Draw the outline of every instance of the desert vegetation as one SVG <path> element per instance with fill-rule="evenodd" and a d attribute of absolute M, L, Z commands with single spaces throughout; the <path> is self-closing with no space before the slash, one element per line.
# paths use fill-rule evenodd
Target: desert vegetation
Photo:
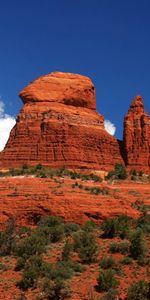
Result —
<path fill-rule="evenodd" d="M 96 284 L 93 283 L 93 299 L 115 299 L 118 297 L 121 299 L 134 300 L 149 299 L 150 291 L 149 273 L 150 261 L 150 256 L 149 247 L 150 243 L 148 226 L 150 226 L 150 221 L 148 211 L 143 213 L 136 221 L 124 215 L 122 215 L 104 220 L 101 224 L 97 224 L 90 220 L 82 226 L 74 223 L 66 223 L 62 218 L 53 216 L 42 217 L 34 228 L 24 227 L 16 227 L 14 220 L 10 219 L 7 224 L 5 230 L 0 232 L 0 243 L 1 271 L 4 275 L 7 270 L 5 263 L 6 257 L 10 259 L 15 260 L 14 271 L 19 274 L 20 278 L 15 284 L 20 294 L 27 295 L 29 290 L 34 294 L 33 299 L 72 299 L 74 291 L 74 287 L 73 283 L 76 278 L 84 276 L 88 270 L 93 270 L 93 274 Z M 126 269 L 131 267 L 132 271 L 130 276 L 134 278 L 134 282 L 126 286 L 123 294 L 121 289 L 126 273 Z M 145 270 L 143 274 L 143 266 Z M 138 269 L 138 274 L 135 273 Z"/>

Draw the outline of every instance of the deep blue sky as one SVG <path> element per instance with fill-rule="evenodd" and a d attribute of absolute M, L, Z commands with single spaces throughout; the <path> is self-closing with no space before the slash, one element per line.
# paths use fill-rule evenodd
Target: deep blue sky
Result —
<path fill-rule="evenodd" d="M 132 99 L 137 93 L 143 96 L 146 110 L 150 112 L 150 0 L 42 0 L 2 0 L 0 8 L 0 94 L 6 105 L 6 112 L 13 115 L 17 114 L 22 105 L 17 95 L 22 88 L 31 81 L 40 75 L 59 70 L 60 71 L 80 73 L 91 77 L 96 85 L 97 95 L 97 110 L 117 126 L 116 136 L 121 138 L 123 117 L 127 110 Z"/>

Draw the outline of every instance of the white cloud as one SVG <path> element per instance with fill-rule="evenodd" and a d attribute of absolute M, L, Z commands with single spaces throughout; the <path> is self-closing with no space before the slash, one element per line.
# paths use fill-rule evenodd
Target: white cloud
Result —
<path fill-rule="evenodd" d="M 5 114 L 4 109 L 5 105 L 1 99 L 0 100 L 0 150 L 1 152 L 4 148 L 6 143 L 7 143 L 10 133 L 10 132 L 12 128 L 15 124 L 16 123 L 15 118 L 12 117 L 12 116 Z"/>
<path fill-rule="evenodd" d="M 104 126 L 107 132 L 113 136 L 115 134 L 116 130 L 116 128 L 114 124 L 112 123 L 110 122 L 112 121 L 106 120 L 104 122 Z"/>

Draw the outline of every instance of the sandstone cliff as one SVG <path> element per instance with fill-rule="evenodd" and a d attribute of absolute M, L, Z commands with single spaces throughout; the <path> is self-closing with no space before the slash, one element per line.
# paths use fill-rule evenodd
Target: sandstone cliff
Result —
<path fill-rule="evenodd" d="M 16 167 L 25 164 L 34 165 L 40 163 L 44 165 L 48 165 L 54 167 L 79 168 L 96 169 L 103 169 L 107 170 L 112 169 L 115 164 L 123 162 L 118 141 L 107 132 L 104 127 L 104 117 L 97 113 L 95 109 L 96 105 L 95 88 L 91 80 L 85 76 L 68 73 L 55 72 L 38 78 L 21 91 L 20 96 L 23 101 L 24 105 L 17 117 L 17 123 L 11 132 L 9 140 L 2 154 L 1 162 L 1 166 L 10 167 Z"/>
<path fill-rule="evenodd" d="M 125 158 L 125 162 L 127 166 L 131 169 L 135 169 L 148 170 L 150 167 L 150 118 L 146 112 L 144 110 L 144 106 L 143 101 L 141 96 L 136 96 L 131 105 L 124 119 L 124 136 Z"/>

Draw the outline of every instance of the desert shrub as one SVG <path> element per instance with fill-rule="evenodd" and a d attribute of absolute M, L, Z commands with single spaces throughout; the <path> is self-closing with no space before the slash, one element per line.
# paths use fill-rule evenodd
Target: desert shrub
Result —
<path fill-rule="evenodd" d="M 73 233 L 74 232 L 78 231 L 80 227 L 78 224 L 72 223 L 65 223 L 64 226 L 64 233 L 67 235 L 69 235 Z"/>
<path fill-rule="evenodd" d="M 114 256 L 105 256 L 101 259 L 100 263 L 100 267 L 103 269 L 111 269 L 109 268 L 114 269 L 115 269 L 116 265 L 117 267 L 117 263 L 116 260 L 112 257 Z"/>
<path fill-rule="evenodd" d="M 69 263 L 69 265 L 73 271 L 73 272 L 78 273 L 80 273 L 84 271 L 85 269 L 84 265 L 80 263 L 79 263 L 76 261 L 71 260 L 67 262 Z"/>
<path fill-rule="evenodd" d="M 124 180 L 125 179 L 126 179 L 128 175 L 127 174 L 125 167 L 121 164 L 116 164 L 115 167 L 115 169 L 109 172 L 107 176 L 106 175 L 106 179 L 111 179 L 111 178 Z"/>
<path fill-rule="evenodd" d="M 36 283 L 38 276 L 37 272 L 33 269 L 29 269 L 29 270 L 23 272 L 22 278 L 17 284 L 18 287 L 23 290 L 26 290 L 31 287 L 35 286 L 36 288 Z"/>
<path fill-rule="evenodd" d="M 120 215 L 120 216 L 112 218 L 108 218 L 103 222 L 101 227 L 104 232 L 103 233 L 102 237 L 107 238 L 114 238 L 116 236 L 120 236 L 121 238 L 125 238 L 129 234 L 131 223 L 131 218 L 125 215 Z"/>
<path fill-rule="evenodd" d="M 138 175 L 136 170 L 134 169 L 133 168 L 130 172 L 131 175 L 136 176 Z"/>
<path fill-rule="evenodd" d="M 132 181 L 136 181 L 137 180 L 137 176 L 133 175 L 131 175 L 131 179 Z"/>
<path fill-rule="evenodd" d="M 18 271 L 19 271 L 24 268 L 26 261 L 27 260 L 23 257 L 18 257 L 16 263 L 15 270 Z"/>
<path fill-rule="evenodd" d="M 90 190 L 91 194 L 98 195 L 101 193 L 101 188 L 97 187 L 92 187 Z"/>
<path fill-rule="evenodd" d="M 119 253 L 124 254 L 129 253 L 130 245 L 128 241 L 125 241 L 121 242 L 114 242 L 110 244 L 109 249 L 111 253 Z"/>
<path fill-rule="evenodd" d="M 54 227 L 62 224 L 63 223 L 63 219 L 59 217 L 53 216 L 49 216 L 45 217 L 42 217 L 40 221 L 38 222 L 38 226 L 43 227 L 43 226 L 46 227 Z"/>
<path fill-rule="evenodd" d="M 51 278 L 54 279 L 60 278 L 61 279 L 68 279 L 72 277 L 74 273 L 74 272 L 71 266 L 69 261 L 61 261 L 57 262 L 54 266 L 53 264 L 52 274 L 51 272 Z"/>
<path fill-rule="evenodd" d="M 67 240 L 64 245 L 64 247 L 62 253 L 62 260 L 64 261 L 68 261 L 70 258 L 71 252 L 73 248 L 72 242 L 71 244 L 68 240 Z"/>
<path fill-rule="evenodd" d="M 13 250 L 16 255 L 21 257 L 28 258 L 28 257 L 36 254 L 39 255 L 45 251 L 45 247 L 47 242 L 45 238 L 42 237 L 44 236 L 35 235 L 37 234 L 32 234 L 32 235 L 21 240 L 16 243 Z"/>
<path fill-rule="evenodd" d="M 136 282 L 132 284 L 131 285 L 128 290 L 127 296 L 127 300 L 149 300 L 150 298 L 150 283 L 147 282 L 143 280 L 142 280 L 138 282 Z"/>
<path fill-rule="evenodd" d="M 150 267 L 150 257 L 142 256 L 143 257 L 139 257 L 138 260 L 138 264 L 141 266 L 146 266 Z"/>
<path fill-rule="evenodd" d="M 113 219 L 106 219 L 102 224 L 102 230 L 104 231 L 102 237 L 107 238 L 114 238 L 116 236 L 117 232 L 117 221 L 114 217 Z"/>
<path fill-rule="evenodd" d="M 131 238 L 130 250 L 130 254 L 133 259 L 138 259 L 142 258 L 145 254 L 146 250 L 146 246 L 144 236 L 142 229 L 138 228 L 137 228 L 134 232 Z"/>
<path fill-rule="evenodd" d="M 28 261 L 26 261 L 22 275 L 22 279 L 17 283 L 17 287 L 18 285 L 20 289 L 25 290 L 26 290 L 31 287 L 36 287 L 37 281 L 41 274 L 42 274 L 43 270 L 43 265 L 44 263 L 41 257 L 42 256 L 34 255 L 31 257 L 30 257 Z"/>
<path fill-rule="evenodd" d="M 43 269 L 43 274 L 47 277 L 53 280 L 57 279 L 58 278 L 62 280 L 70 279 L 71 277 L 77 273 L 83 272 L 84 268 L 80 263 L 70 260 L 66 260 L 68 261 L 59 261 L 55 264 L 50 265 L 50 269 L 46 264 Z"/>
<path fill-rule="evenodd" d="M 102 182 L 102 178 L 101 177 L 97 175 L 92 173 L 91 175 L 90 173 L 90 179 L 96 182 Z"/>
<path fill-rule="evenodd" d="M 37 164 L 35 167 L 35 170 L 40 170 L 44 167 L 40 164 Z"/>
<path fill-rule="evenodd" d="M 52 228 L 47 226 L 40 226 L 42 227 L 37 227 L 35 231 L 36 235 L 40 236 L 40 237 L 45 239 L 47 244 L 49 244 L 51 241 L 51 231 L 53 230 L 53 226 Z"/>
<path fill-rule="evenodd" d="M 132 258 L 128 256 L 127 256 L 125 257 L 121 260 L 122 265 L 123 264 L 124 265 L 128 265 L 132 264 Z"/>
<path fill-rule="evenodd" d="M 7 234 L 4 232 L 0 232 L 0 256 L 10 255 L 12 250 L 12 247 L 13 239 L 11 235 Z"/>
<path fill-rule="evenodd" d="M 84 263 L 90 263 L 95 261 L 97 257 L 98 253 L 98 246 L 95 238 L 93 234 L 92 234 L 87 231 L 80 231 L 74 235 L 74 249 L 78 251 L 81 259 Z"/>
<path fill-rule="evenodd" d="M 52 216 L 48 216 L 48 217 L 41 218 L 41 219 L 38 224 L 37 231 L 39 235 L 46 236 L 44 237 L 48 240 L 46 241 L 50 241 L 54 243 L 57 242 L 62 239 L 62 238 L 64 234 L 64 226 L 63 219 L 59 217 Z"/>
<path fill-rule="evenodd" d="M 0 272 L 3 272 L 8 270 L 10 268 L 1 262 L 0 263 Z"/>
<path fill-rule="evenodd" d="M 112 288 L 108 290 L 110 291 L 106 292 L 108 293 L 103 296 L 96 299 L 98 300 L 118 300 L 118 290 L 114 288 Z"/>
<path fill-rule="evenodd" d="M 40 227 L 37 228 L 36 233 L 37 235 L 46 239 L 47 244 L 51 242 L 54 243 L 55 243 L 59 241 L 63 238 L 64 233 L 64 229 L 63 226 L 59 225 L 58 226 L 52 227 L 45 226 L 44 228 L 44 226 Z"/>
<path fill-rule="evenodd" d="M 31 228 L 24 226 L 23 226 L 19 228 L 17 232 L 17 235 L 21 236 L 24 235 L 30 235 L 31 233 Z"/>
<path fill-rule="evenodd" d="M 132 218 L 126 215 L 119 215 L 117 218 L 117 222 L 118 224 L 117 233 L 122 239 L 127 238 L 129 237 L 132 224 L 133 223 Z"/>
<path fill-rule="evenodd" d="M 78 188 L 82 189 L 83 187 L 83 185 L 78 183 L 79 182 L 74 182 L 76 183 L 72 184 L 72 188 Z"/>
<path fill-rule="evenodd" d="M 91 220 L 88 220 L 84 225 L 82 228 L 84 231 L 92 232 L 95 228 L 96 230 L 96 223 Z"/>
<path fill-rule="evenodd" d="M 138 227 L 142 229 L 145 234 L 149 234 L 150 232 L 150 214 L 147 213 L 147 208 L 148 209 L 146 206 L 145 209 L 146 211 L 144 212 L 143 213 L 137 221 L 137 229 Z"/>
<path fill-rule="evenodd" d="M 70 178 L 73 179 L 79 179 L 80 178 L 80 174 L 76 172 L 70 172 Z"/>
<path fill-rule="evenodd" d="M 9 219 L 7 223 L 5 231 L 1 232 L 0 233 L 0 256 L 10 255 L 12 251 L 14 242 L 15 223 L 13 219 Z"/>
<path fill-rule="evenodd" d="M 69 288 L 66 283 L 62 280 L 58 279 L 53 280 L 45 279 L 42 286 L 42 292 L 40 298 L 37 299 L 43 300 L 41 299 L 57 300 L 61 300 L 69 298 L 71 296 L 71 292 Z"/>
<path fill-rule="evenodd" d="M 111 269 L 109 269 L 105 271 L 101 270 L 100 271 L 99 275 L 97 279 L 97 283 L 98 285 L 97 287 L 100 292 L 107 291 L 109 291 L 109 289 L 117 287 L 119 285 L 119 281 L 115 278 L 114 273 L 115 272 Z"/>
<path fill-rule="evenodd" d="M 106 188 L 92 187 L 87 189 L 89 190 L 91 194 L 97 195 L 101 194 L 102 195 L 108 195 L 109 194 L 109 190 Z"/>
<path fill-rule="evenodd" d="M 132 207 L 140 211 L 144 210 L 143 209 L 144 204 L 143 200 L 138 200 L 140 199 L 137 200 L 131 204 Z M 131 194 L 131 191 L 130 192 Z M 133 192 L 134 192 L 134 191 L 133 190 Z"/>
<path fill-rule="evenodd" d="M 60 225 L 58 226 L 52 227 L 50 231 L 50 241 L 53 243 L 55 243 L 59 241 L 63 238 L 64 232 L 64 230 L 62 226 Z"/>

